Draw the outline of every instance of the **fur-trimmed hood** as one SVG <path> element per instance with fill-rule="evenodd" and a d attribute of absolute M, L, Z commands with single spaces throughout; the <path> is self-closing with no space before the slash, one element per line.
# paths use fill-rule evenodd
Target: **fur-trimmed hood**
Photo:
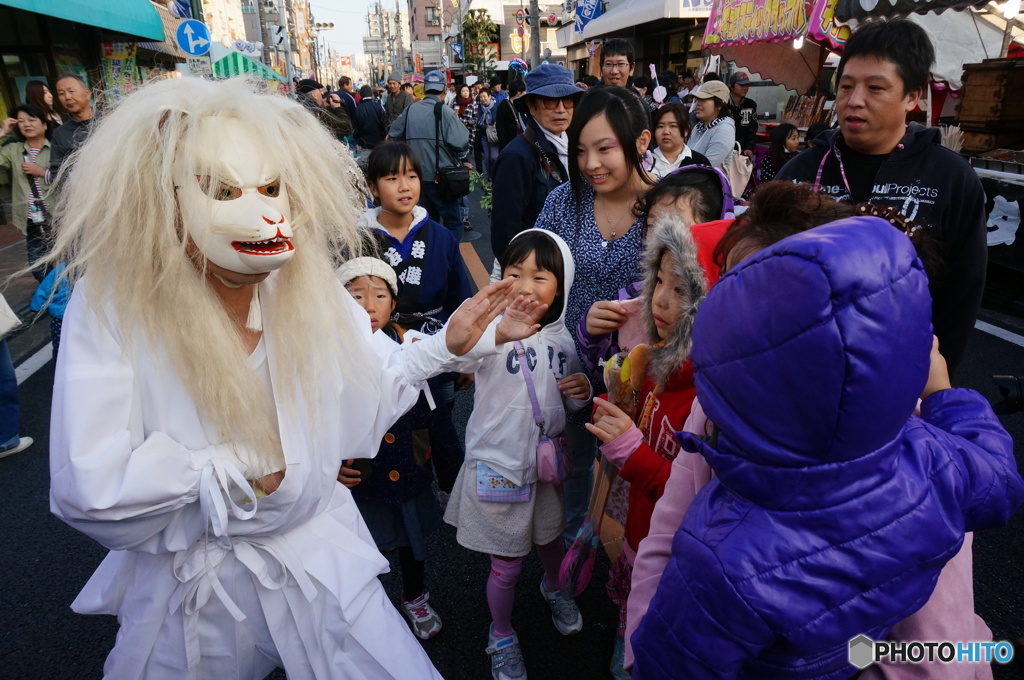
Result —
<path fill-rule="evenodd" d="M 652 345 L 661 341 L 653 318 L 652 303 L 661 261 L 667 253 L 675 263 L 675 272 L 680 282 L 678 292 L 683 312 L 663 346 L 654 348 L 649 352 L 648 374 L 658 387 L 664 388 L 670 377 L 688 361 L 692 344 L 693 321 L 697 310 L 710 288 L 719 277 L 719 269 L 713 262 L 713 251 L 732 220 L 721 220 L 687 227 L 679 216 L 669 213 L 658 219 L 650 233 L 644 255 L 643 316 L 649 339 Z"/>

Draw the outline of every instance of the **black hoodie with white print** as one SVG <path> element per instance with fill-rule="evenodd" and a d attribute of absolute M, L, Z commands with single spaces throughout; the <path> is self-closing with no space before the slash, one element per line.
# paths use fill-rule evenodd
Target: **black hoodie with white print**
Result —
<path fill-rule="evenodd" d="M 873 182 L 868 202 L 893 207 L 926 229 L 938 242 L 941 261 L 930 284 L 933 300 L 932 323 L 951 374 L 963 357 L 971 331 L 977 318 L 985 282 L 987 261 L 985 193 L 973 168 L 960 155 L 940 145 L 940 130 L 910 123 L 905 135 L 880 166 Z M 814 145 L 785 164 L 775 178 L 820 185 L 820 192 L 836 200 L 850 202 L 851 197 L 842 162 L 841 131 L 832 129 L 814 139 Z"/>

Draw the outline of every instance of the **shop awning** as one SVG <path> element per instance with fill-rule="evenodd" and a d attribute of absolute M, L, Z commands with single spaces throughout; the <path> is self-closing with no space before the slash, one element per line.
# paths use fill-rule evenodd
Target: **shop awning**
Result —
<path fill-rule="evenodd" d="M 165 37 L 162 22 L 155 6 L 148 0 L 105 0 L 101 3 L 94 0 L 0 0 L 0 4 L 30 12 L 106 29 L 135 37 L 145 38 L 154 41 L 163 41 Z"/>
<path fill-rule="evenodd" d="M 221 78 L 226 78 L 248 74 L 253 74 L 267 80 L 276 80 L 285 83 L 285 78 L 275 71 L 255 60 L 247 57 L 237 52 L 232 52 L 212 64 L 214 75 Z"/>
<path fill-rule="evenodd" d="M 905 16 L 913 14 L 924 14 L 930 12 L 942 12 L 948 9 L 963 10 L 969 7 L 984 8 L 990 0 L 838 0 L 835 4 L 834 14 L 837 21 L 845 23 L 853 19 L 863 20 L 871 17 L 894 16 Z"/>
<path fill-rule="evenodd" d="M 175 35 L 178 27 L 183 20 L 173 15 L 164 6 L 156 6 L 161 19 L 165 36 L 171 39 L 171 42 L 162 41 L 148 42 L 139 42 L 137 47 L 144 49 L 174 57 L 181 61 L 187 60 L 188 55 L 172 40 Z"/>
<path fill-rule="evenodd" d="M 665 19 L 686 18 L 705 18 L 710 15 L 713 2 L 709 0 L 624 0 L 587 23 L 583 31 L 574 35 L 575 42 L 590 39 L 630 28 L 638 25 Z"/>

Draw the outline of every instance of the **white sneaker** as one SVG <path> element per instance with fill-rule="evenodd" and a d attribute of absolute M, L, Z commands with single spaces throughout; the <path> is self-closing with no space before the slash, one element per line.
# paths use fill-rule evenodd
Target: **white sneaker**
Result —
<path fill-rule="evenodd" d="M 413 632 L 422 640 L 426 640 L 435 636 L 442 629 L 442 623 L 438 615 L 429 604 L 429 593 L 426 592 L 412 601 L 406 601 L 403 596 L 401 605 L 404 613 L 412 625 Z"/>
<path fill-rule="evenodd" d="M 492 622 L 489 633 L 488 646 L 485 651 L 491 656 L 492 670 L 492 680 L 528 680 L 521 650 L 517 636 L 514 632 L 509 636 L 499 638 L 494 635 Z"/>
<path fill-rule="evenodd" d="M 2 458 L 22 452 L 33 444 L 34 440 L 30 437 L 21 437 L 18 443 L 6 449 L 0 450 L 0 458 Z"/>
<path fill-rule="evenodd" d="M 557 630 L 563 635 L 570 635 L 579 632 L 582 628 L 582 616 L 574 600 L 564 596 L 560 590 L 551 591 L 547 590 L 543 577 L 540 586 L 541 594 L 552 609 L 552 620 Z"/>

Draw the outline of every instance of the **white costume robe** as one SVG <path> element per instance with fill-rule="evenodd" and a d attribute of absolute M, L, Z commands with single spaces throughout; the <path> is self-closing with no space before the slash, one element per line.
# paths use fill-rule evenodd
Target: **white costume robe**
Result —
<path fill-rule="evenodd" d="M 414 403 L 426 377 L 444 370 L 453 359 L 439 333 L 402 351 L 370 350 L 371 332 L 365 313 L 352 302 L 356 328 L 366 330 L 349 342 L 366 344 L 380 387 L 347 384 L 339 371 L 324 366 L 319 425 L 309 428 L 302 403 L 288 405 L 288 395 L 274 394 L 287 474 L 276 492 L 249 505 L 238 461 L 211 422 L 202 416 L 162 351 L 137 336 L 126 346 L 110 306 L 93 313 L 83 280 L 67 308 L 54 388 L 51 433 L 51 511 L 111 550 L 73 604 L 78 613 L 118 615 L 121 628 L 104 668 L 106 678 L 196 678 L 261 680 L 280 663 L 291 680 L 440 678 L 421 646 L 384 593 L 377 576 L 388 569 L 361 518 L 349 491 L 335 480 L 343 459 L 373 455 L 387 428 Z M 264 335 L 272 382 L 277 385 L 276 353 L 303 349 L 274 347 L 270 333 Z M 261 288 L 267 329 L 273 325 L 273 275 Z M 472 354 L 494 352 L 493 331 L 483 338 Z"/>

